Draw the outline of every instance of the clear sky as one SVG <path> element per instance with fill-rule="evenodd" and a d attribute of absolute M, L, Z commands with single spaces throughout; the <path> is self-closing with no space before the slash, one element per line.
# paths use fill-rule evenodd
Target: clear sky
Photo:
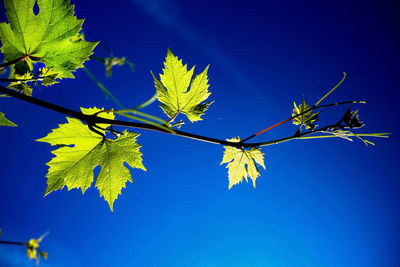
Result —
<path fill-rule="evenodd" d="M 184 124 L 182 130 L 223 139 L 237 136 L 246 137 L 291 115 L 294 101 L 300 101 L 303 93 L 308 102 L 313 103 L 340 80 L 344 71 L 348 79 L 324 103 L 348 100 L 366 100 L 368 104 L 359 107 L 360 119 L 367 123 L 362 132 L 393 132 L 391 139 L 375 139 L 376 146 L 366 146 L 358 141 L 350 142 L 338 139 L 293 141 L 264 148 L 266 169 L 262 171 L 255 190 L 250 183 L 243 183 L 228 190 L 227 169 L 220 164 L 224 149 L 220 146 L 137 129 L 144 163 L 148 171 L 133 170 L 133 183 L 129 183 L 115 203 L 113 214 L 94 186 L 83 194 L 78 190 L 61 190 L 42 198 L 46 185 L 47 162 L 52 158 L 51 147 L 44 143 L 33 142 L 66 121 L 65 116 L 13 99 L 0 99 L 0 109 L 12 120 L 19 124 L 18 128 L 0 128 L 0 227 L 3 232 L 2 240 L 24 241 L 50 230 L 41 247 L 49 253 L 49 259 L 40 266 L 256 266 L 391 267 L 400 266 L 400 232 L 398 154 L 399 149 L 397 107 L 399 96 L 399 4 L 391 1 L 253 1 L 104 0 L 92 1 L 74 1 L 77 17 L 86 19 L 83 27 L 87 41 L 102 41 L 95 51 L 97 56 L 107 56 L 106 45 L 118 56 L 125 56 L 136 64 L 132 74 L 127 66 L 115 69 L 111 78 L 105 78 L 103 67 L 97 61 L 85 64 L 115 95 L 126 106 L 134 106 L 150 98 L 155 92 L 150 70 L 159 74 L 168 48 L 199 72 L 210 63 L 209 77 L 212 105 L 201 122 Z M 93 106 L 111 108 L 116 107 L 111 100 L 107 100 L 83 70 L 78 70 L 76 77 L 49 88 L 42 87 L 33 94 L 37 97 L 74 109 Z M 0 250 L 0 266 L 34 266 L 26 259 L 24 248 L 1 245 Z M 297 128 L 289 123 L 253 140 L 263 141 L 291 135 Z M 321 113 L 321 124 L 337 121 L 346 108 L 340 107 Z M 155 103 L 142 111 L 164 116 Z M 0 21 L 5 21 L 3 6 Z"/>

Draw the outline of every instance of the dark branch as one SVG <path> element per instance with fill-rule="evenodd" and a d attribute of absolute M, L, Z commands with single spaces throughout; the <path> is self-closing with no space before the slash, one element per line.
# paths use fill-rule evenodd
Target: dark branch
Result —
<path fill-rule="evenodd" d="M 22 242 L 8 241 L 7 241 L 0 241 L 0 244 L 16 245 L 21 245 L 25 246 L 29 243 L 26 242 Z"/>
<path fill-rule="evenodd" d="M 165 133 L 205 142 L 240 148 L 246 148 L 264 146 L 275 144 L 294 139 L 314 133 L 323 131 L 333 126 L 332 125 L 321 128 L 317 130 L 306 132 L 302 134 L 265 142 L 253 143 L 233 142 L 190 133 L 177 130 L 169 131 L 160 127 L 159 125 L 156 125 L 118 120 L 114 120 L 98 117 L 97 114 L 88 115 L 60 106 L 32 97 L 25 95 L 13 90 L 0 86 L 0 92 L 19 99 L 51 110 L 59 112 L 86 122 L 91 130 L 94 130 L 93 126 L 97 124 L 110 124 L 110 125 L 149 130 Z M 342 102 L 315 107 L 315 109 L 343 104 L 355 103 L 360 101 L 345 101 L 347 102 Z"/>

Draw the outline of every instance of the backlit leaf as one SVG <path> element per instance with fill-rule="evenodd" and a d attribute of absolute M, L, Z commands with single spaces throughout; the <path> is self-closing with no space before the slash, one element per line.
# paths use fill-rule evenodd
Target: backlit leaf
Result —
<path fill-rule="evenodd" d="M 243 181 L 243 178 L 248 182 L 247 176 L 251 178 L 253 182 L 253 186 L 256 187 L 256 180 L 260 174 L 257 167 L 255 163 L 261 166 L 265 169 L 264 160 L 264 155 L 259 148 L 253 147 L 247 150 L 240 148 L 233 147 L 229 146 L 225 146 L 225 150 L 221 164 L 228 163 L 226 167 L 228 168 L 229 184 L 229 189 L 233 186 Z M 230 139 L 227 139 L 227 141 L 236 142 L 240 142 L 240 138 L 234 138 Z"/>
<path fill-rule="evenodd" d="M 51 152 L 56 156 L 48 163 L 49 169 L 47 176 L 47 187 L 45 195 L 62 188 L 66 186 L 69 190 L 73 188 L 80 188 L 83 194 L 90 186 L 93 181 L 93 169 L 100 164 L 101 169 L 97 176 L 95 185 L 112 210 L 114 202 L 125 186 L 126 181 L 132 182 L 131 176 L 129 170 L 123 165 L 126 163 L 133 168 L 138 168 L 146 170 L 142 163 L 141 154 L 139 150 L 140 146 L 135 142 L 139 134 L 124 131 L 117 139 L 113 140 L 106 139 L 91 130 L 79 120 L 74 118 L 67 118 L 68 123 L 60 125 L 45 137 L 36 141 L 46 142 L 52 145 L 59 145 L 59 148 Z M 93 109 L 82 109 L 82 112 L 89 115 L 101 110 L 93 107 Z M 98 116 L 111 119 L 115 116 L 111 113 L 100 113 Z M 102 123 L 101 127 L 105 128 L 109 126 Z M 104 134 L 104 131 L 98 129 L 98 131 Z"/>
<path fill-rule="evenodd" d="M 0 126 L 11 126 L 16 127 L 17 125 L 9 120 L 5 117 L 4 113 L 0 112 Z"/>
<path fill-rule="evenodd" d="M 158 97 L 158 99 L 161 103 L 161 107 L 166 114 L 171 118 L 180 113 L 185 114 L 192 123 L 201 119 L 201 117 L 212 102 L 203 103 L 211 93 L 207 90 L 209 86 L 207 73 L 209 66 L 206 67 L 203 72 L 197 75 L 193 78 L 194 67 L 188 71 L 187 69 L 187 65 L 183 65 L 182 61 L 168 49 L 167 55 L 164 64 L 163 74 L 160 74 L 160 79 L 159 81 L 152 72 Z"/>
<path fill-rule="evenodd" d="M 74 5 L 70 4 L 68 0 L 37 0 L 39 11 L 37 15 L 34 14 L 33 8 L 35 4 L 36 0 L 4 0 L 8 23 L 0 23 L 0 37 L 2 45 L 1 51 L 4 55 L 4 60 L 9 61 L 26 56 L 34 62 L 41 62 L 58 74 L 57 78 L 75 78 L 71 72 L 78 68 L 83 67 L 83 62 L 88 60 L 97 42 L 90 42 L 77 38 L 82 28 L 83 19 L 77 19 L 74 15 Z"/>
<path fill-rule="evenodd" d="M 29 259 L 37 259 L 37 249 L 39 248 L 39 244 L 40 240 L 38 239 L 31 239 L 28 241 L 27 248 L 27 255 Z"/>
<path fill-rule="evenodd" d="M 309 106 L 307 105 L 303 96 L 301 104 L 298 107 L 294 101 L 294 107 L 293 111 L 292 116 L 298 116 L 293 119 L 293 124 L 298 125 L 303 125 L 305 126 L 307 130 L 311 130 L 315 128 L 317 126 L 313 124 L 318 120 L 318 116 L 319 112 L 314 113 L 311 111 Z"/>

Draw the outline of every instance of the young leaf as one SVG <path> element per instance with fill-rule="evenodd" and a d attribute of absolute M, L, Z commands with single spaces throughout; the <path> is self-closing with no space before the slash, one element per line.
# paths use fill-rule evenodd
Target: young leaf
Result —
<path fill-rule="evenodd" d="M 359 116 L 358 111 L 359 110 L 351 111 L 350 106 L 346 111 L 341 120 L 342 121 L 346 124 L 345 128 L 356 129 L 363 127 L 365 125 L 359 120 Z"/>
<path fill-rule="evenodd" d="M 32 93 L 33 89 L 29 84 L 28 85 L 26 80 L 30 81 L 29 80 L 34 78 L 32 73 L 30 72 L 28 72 L 23 75 L 20 75 L 16 73 L 13 74 L 13 78 L 21 80 L 22 81 L 12 82 L 8 85 L 8 88 L 14 89 L 21 92 L 25 94 L 25 95 L 32 96 Z"/>
<path fill-rule="evenodd" d="M 255 182 L 258 176 L 260 176 L 259 172 L 255 164 L 256 163 L 263 167 L 265 170 L 264 159 L 264 155 L 259 148 L 252 147 L 248 150 L 241 149 L 229 146 L 225 146 L 224 156 L 221 164 L 228 163 L 226 167 L 228 168 L 229 182 L 229 189 L 233 186 L 243 181 L 244 177 L 248 183 L 248 176 L 252 179 L 254 188 L 256 186 Z M 240 142 L 240 138 L 234 138 L 230 139 L 227 139 L 227 141 L 236 142 Z"/>
<path fill-rule="evenodd" d="M 9 126 L 16 127 L 17 125 L 9 120 L 5 117 L 4 113 L 0 112 L 0 126 Z"/>
<path fill-rule="evenodd" d="M 45 67 L 40 69 L 39 68 L 38 75 L 41 79 L 42 78 L 41 84 L 47 87 L 59 82 L 55 79 L 57 79 L 58 73 L 53 71 L 54 70 Z"/>
<path fill-rule="evenodd" d="M 193 79 L 194 66 L 191 70 L 187 71 L 187 65 L 183 65 L 182 60 L 180 60 L 168 49 L 167 55 L 164 64 L 163 74 L 160 74 L 160 79 L 159 81 L 152 72 L 159 101 L 162 102 L 160 106 L 171 119 L 179 113 L 185 114 L 191 122 L 202 120 L 201 117 L 212 102 L 203 103 L 211 93 L 207 90 L 209 86 L 207 73 L 209 66 L 206 67 L 203 72 L 199 74 Z"/>
<path fill-rule="evenodd" d="M 49 166 L 47 185 L 48 184 L 45 195 L 67 186 L 68 190 L 75 188 L 81 188 L 83 194 L 90 186 L 93 180 L 93 169 L 100 164 L 101 169 L 96 179 L 95 185 L 98 189 L 100 193 L 108 203 L 112 211 L 113 209 L 113 203 L 125 186 L 126 181 L 132 181 L 129 171 L 124 165 L 124 161 L 133 168 L 138 168 L 146 170 L 142 163 L 141 154 L 139 150 L 140 146 L 135 142 L 139 134 L 124 131 L 117 139 L 113 140 L 106 139 L 90 130 L 87 125 L 83 124 L 80 120 L 73 118 L 67 118 L 68 123 L 59 125 L 59 128 L 55 129 L 45 137 L 37 140 L 38 141 L 62 146 L 52 152 L 55 156 L 51 161 L 46 164 Z M 93 114 L 101 110 L 96 108 L 92 109 L 81 109 L 84 114 Z M 110 119 L 114 118 L 113 113 L 100 113 L 98 116 Z M 101 124 L 100 127 L 106 128 L 110 125 Z M 104 134 L 104 130 L 97 130 Z"/>
<path fill-rule="evenodd" d="M 77 19 L 74 15 L 74 5 L 70 5 L 69 0 L 37 0 L 39 9 L 39 13 L 35 16 L 33 9 L 36 0 L 5 0 L 4 1 L 8 23 L 0 23 L 0 39 L 2 44 L 1 51 L 4 55 L 4 60 L 9 61 L 14 60 L 20 57 L 27 56 L 32 60 L 44 63 L 47 67 L 58 73 L 58 78 L 75 78 L 71 72 L 78 68 L 83 67 L 83 62 L 88 60 L 98 42 L 89 42 L 76 38 L 79 34 L 84 19 Z"/>
<path fill-rule="evenodd" d="M 29 259 L 37 259 L 37 249 L 39 248 L 39 244 L 40 240 L 38 239 L 30 239 L 27 245 L 27 255 Z"/>
<path fill-rule="evenodd" d="M 298 116 L 293 119 L 293 124 L 298 125 L 303 125 L 305 126 L 307 130 L 311 130 L 315 128 L 317 126 L 312 123 L 314 123 L 318 120 L 318 116 L 319 112 L 313 113 L 311 110 L 307 112 L 304 112 L 310 109 L 311 108 L 307 105 L 303 96 L 301 104 L 300 104 L 298 108 L 295 101 L 294 103 L 294 107 L 293 111 L 292 116 Z M 298 115 L 301 114 L 303 115 Z"/>
<path fill-rule="evenodd" d="M 26 244 L 27 251 L 27 255 L 30 260 L 32 259 L 36 259 L 36 265 L 38 265 L 40 256 L 46 260 L 48 256 L 48 253 L 41 250 L 39 245 L 45 236 L 46 237 L 49 232 L 47 230 L 47 232 L 37 239 L 30 239 Z M 39 255 L 36 253 L 39 252 Z"/>

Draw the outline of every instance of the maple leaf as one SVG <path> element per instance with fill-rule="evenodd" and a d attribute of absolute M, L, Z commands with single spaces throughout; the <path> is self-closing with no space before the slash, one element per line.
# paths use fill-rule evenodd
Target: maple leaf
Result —
<path fill-rule="evenodd" d="M 314 113 L 311 111 L 309 106 L 307 105 L 303 96 L 301 104 L 298 107 L 294 101 L 294 107 L 293 111 L 292 116 L 298 116 L 294 118 L 293 119 L 293 124 L 298 125 L 303 125 L 305 126 L 307 130 L 312 130 L 317 126 L 312 123 L 314 123 L 318 120 L 318 116 L 319 112 Z M 303 115 L 298 115 L 301 114 Z"/>
<path fill-rule="evenodd" d="M 41 62 L 58 74 L 57 78 L 75 78 L 72 73 L 75 69 L 83 67 L 83 62 L 88 60 L 98 42 L 88 42 L 82 39 L 76 38 L 82 28 L 83 19 L 77 19 L 74 15 L 74 5 L 70 4 L 68 0 L 37 0 L 39 10 L 38 14 L 34 14 L 34 7 L 36 0 L 4 0 L 8 23 L 0 23 L 0 39 L 2 44 L 1 51 L 4 55 L 4 61 L 10 61 L 25 56 L 34 62 Z"/>
<path fill-rule="evenodd" d="M 125 186 L 126 181 L 132 182 L 131 176 L 129 170 L 124 166 L 124 162 L 134 168 L 138 168 L 146 170 L 142 163 L 141 154 L 139 150 L 140 145 L 136 143 L 136 138 L 140 135 L 130 132 L 124 131 L 117 139 L 113 140 L 106 139 L 90 130 L 87 125 L 83 124 L 80 120 L 67 117 L 68 123 L 60 125 L 45 137 L 37 140 L 37 141 L 50 143 L 52 145 L 59 145 L 60 147 L 52 152 L 55 156 L 48 164 L 49 168 L 47 176 L 47 188 L 44 195 L 67 186 L 68 190 L 75 188 L 80 188 L 83 194 L 90 187 L 93 180 L 93 169 L 100 164 L 101 169 L 97 176 L 95 185 L 98 189 L 100 193 L 108 203 L 112 211 L 113 209 L 113 203 Z M 81 108 L 82 112 L 89 115 L 96 113 L 101 110 L 96 108 L 90 109 L 85 109 Z M 113 119 L 114 117 L 113 113 L 106 113 L 104 112 L 97 115 L 104 118 Z M 103 128 L 107 128 L 110 125 L 104 124 L 98 125 Z M 97 130 L 104 134 L 104 130 Z"/>
<path fill-rule="evenodd" d="M 9 120 L 5 117 L 4 113 L 0 112 L 0 126 L 11 126 L 16 127 L 17 125 Z"/>
<path fill-rule="evenodd" d="M 175 117 L 179 112 L 185 114 L 191 122 L 202 120 L 201 117 L 212 103 L 213 102 L 203 103 L 211 93 L 207 90 L 209 86 L 207 73 L 209 66 L 206 67 L 203 72 L 199 74 L 193 79 L 194 67 L 188 71 L 187 69 L 187 65 L 183 65 L 182 60 L 173 54 L 169 48 L 167 54 L 164 64 L 163 74 L 160 74 L 160 80 L 157 79 L 153 73 L 152 73 L 154 80 L 158 99 L 161 103 L 160 106 L 167 115 L 171 118 Z"/>
<path fill-rule="evenodd" d="M 225 146 L 225 150 L 221 164 L 228 163 L 226 167 L 228 168 L 229 184 L 228 188 L 230 189 L 232 186 L 237 184 L 243 181 L 243 177 L 248 182 L 247 176 L 251 178 L 253 182 L 253 186 L 256 187 L 256 180 L 260 175 L 256 165 L 254 164 L 257 163 L 265 169 L 264 160 L 264 155 L 259 148 L 253 147 L 248 150 L 241 149 L 234 147 L 229 146 Z M 227 139 L 227 141 L 236 142 L 240 142 L 240 138 L 234 138 L 230 139 Z"/>

